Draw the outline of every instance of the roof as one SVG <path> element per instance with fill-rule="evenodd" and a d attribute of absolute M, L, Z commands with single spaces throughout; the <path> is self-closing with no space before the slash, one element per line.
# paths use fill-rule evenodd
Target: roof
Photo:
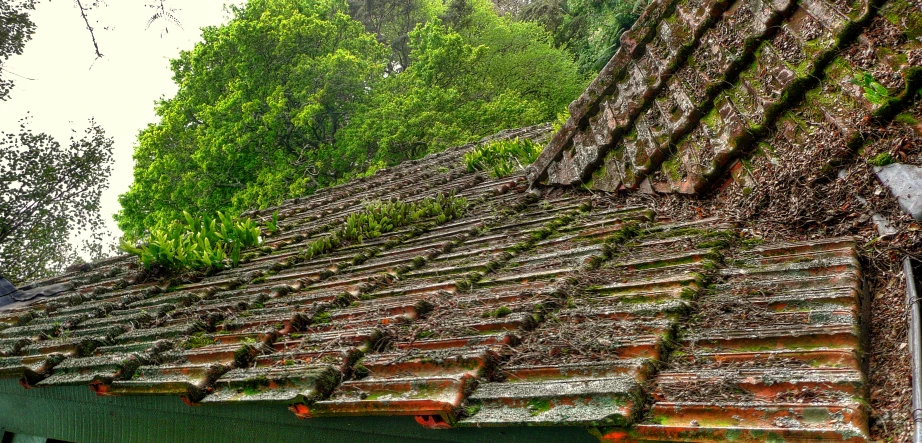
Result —
<path fill-rule="evenodd" d="M 786 154 L 825 148 L 828 161 L 825 173 L 832 172 L 844 160 L 856 156 L 863 142 L 878 137 L 875 130 L 889 123 L 898 113 L 908 112 L 899 123 L 922 135 L 922 127 L 912 115 L 920 114 L 917 99 L 922 66 L 922 5 L 918 0 L 741 0 L 654 0 L 631 30 L 625 33 L 617 53 L 588 88 L 570 107 L 570 118 L 529 171 L 532 182 L 563 185 L 583 184 L 595 190 L 698 194 L 728 186 L 751 187 L 756 171 L 770 171 Z"/>
<path fill-rule="evenodd" d="M 315 422 L 348 416 L 411 416 L 437 439 L 451 428 L 542 426 L 584 428 L 601 441 L 868 441 L 869 301 L 855 237 L 764 243 L 739 226 L 718 218 L 676 217 L 594 191 L 724 197 L 730 192 L 744 195 L 779 176 L 783 166 L 804 152 L 825 162 L 810 181 L 834 174 L 843 161 L 861 156 L 865 145 L 899 145 L 906 132 L 922 135 L 922 107 L 915 93 L 922 84 L 922 5 L 916 0 L 740 0 L 654 0 L 623 40 L 617 54 L 570 109 L 571 117 L 528 171 L 498 180 L 467 171 L 460 158 L 472 145 L 455 148 L 250 215 L 265 221 L 277 208 L 282 228 L 235 269 L 193 279 L 152 275 L 127 256 L 96 262 L 32 286 L 35 297 L 0 308 L 0 375 L 31 389 L 86 385 L 101 396 L 173 396 L 203 408 L 246 403 Z M 348 217 L 375 199 L 413 201 L 453 192 L 468 199 L 467 211 L 459 219 L 423 221 L 307 259 L 301 251 L 308 243 L 327 237 Z M 496 137 L 546 138 L 548 126 L 504 132 Z"/>
<path fill-rule="evenodd" d="M 866 306 L 854 241 L 848 237 L 796 243 L 759 244 L 731 224 L 716 219 L 669 220 L 642 206 L 628 206 L 575 189 L 530 190 L 523 172 L 498 180 L 467 171 L 461 159 L 469 144 L 282 204 L 278 209 L 280 230 L 236 268 L 192 281 L 149 274 L 130 257 L 120 257 L 80 267 L 37 286 L 71 284 L 72 290 L 0 309 L 0 378 L 16 378 L 30 390 L 83 384 L 102 396 L 173 396 L 203 408 L 229 404 L 257 405 L 315 421 L 344 416 L 412 416 L 423 427 L 434 429 L 531 425 L 584 427 L 604 442 L 631 439 L 670 441 L 783 438 L 863 441 L 868 437 L 864 391 L 862 307 Z M 469 201 L 464 216 L 451 220 L 427 220 L 305 260 L 301 252 L 307 243 L 325 236 L 371 200 L 398 198 L 407 202 L 453 192 Z M 543 137 L 550 129 L 545 126 L 504 133 L 500 137 Z M 265 221 L 276 208 L 251 214 Z"/>

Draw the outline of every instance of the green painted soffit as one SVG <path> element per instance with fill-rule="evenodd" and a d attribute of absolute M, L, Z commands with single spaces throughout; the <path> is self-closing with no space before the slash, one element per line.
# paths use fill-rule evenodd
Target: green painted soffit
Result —
<path fill-rule="evenodd" d="M 598 443 L 597 439 L 580 427 L 539 427 L 473 428 L 431 430 L 420 427 L 412 417 L 359 417 L 325 418 L 299 420 L 283 406 L 253 405 L 204 405 L 191 408 L 176 397 L 146 396 L 100 397 L 84 386 L 23 389 L 16 380 L 0 379 L 0 431 L 40 436 L 82 443 L 104 442 L 113 443 L 181 442 L 200 443 L 261 441 L 268 442 L 397 442 L 404 443 L 429 441 L 526 443 L 549 442 Z"/>

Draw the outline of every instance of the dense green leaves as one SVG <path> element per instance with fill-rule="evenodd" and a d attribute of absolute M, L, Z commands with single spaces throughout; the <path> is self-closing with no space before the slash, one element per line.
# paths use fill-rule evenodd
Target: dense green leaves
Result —
<path fill-rule="evenodd" d="M 177 271 L 201 269 L 221 269 L 227 266 L 236 267 L 240 261 L 242 249 L 260 245 L 260 230 L 253 221 L 247 218 L 236 220 L 218 211 L 216 218 L 205 219 L 183 212 L 183 221 L 175 221 L 165 228 L 153 228 L 148 236 L 137 247 L 124 239 L 121 244 L 121 250 L 137 255 L 146 268 L 159 266 L 170 271 Z"/>
<path fill-rule="evenodd" d="M 494 178 L 499 178 L 507 176 L 518 170 L 522 170 L 536 160 L 542 151 L 543 147 L 527 139 L 517 139 L 511 140 L 498 140 L 477 147 L 464 155 L 464 161 L 469 171 L 473 172 L 477 170 L 486 171 Z"/>
<path fill-rule="evenodd" d="M 33 132 L 24 119 L 18 133 L 0 133 L 0 274 L 16 282 L 25 281 L 53 275 L 77 259 L 76 251 L 68 242 L 71 233 L 92 233 L 98 241 L 105 227 L 99 213 L 100 199 L 112 164 L 112 139 L 106 137 L 104 131 L 92 121 L 82 138 L 72 137 L 68 145 L 62 146 L 47 134 Z M 88 251 L 94 256 L 100 256 L 101 248 L 98 244 L 96 249 Z"/>
<path fill-rule="evenodd" d="M 540 23 L 554 35 L 555 45 L 566 49 L 575 56 L 581 72 L 595 74 L 611 59 L 617 49 L 620 37 L 636 20 L 647 4 L 647 0 L 618 0 L 608 1 L 586 0 L 539 0 L 526 5 L 518 15 L 519 19 Z"/>
<path fill-rule="evenodd" d="M 582 90 L 585 80 L 577 71 L 568 54 L 552 47 L 550 36 L 538 25 L 513 21 L 495 14 L 489 1 L 474 1 L 466 19 L 455 17 L 454 21 L 464 23 L 468 27 L 457 29 L 437 20 L 421 25 L 409 35 L 412 49 L 410 66 L 402 73 L 382 80 L 367 104 L 344 131 L 344 144 L 352 151 L 373 155 L 375 160 L 391 164 L 475 140 L 504 128 L 519 127 L 551 120 Z"/>
<path fill-rule="evenodd" d="M 244 7 L 231 7 L 234 17 L 227 25 L 203 29 L 203 41 L 171 62 L 178 94 L 157 104 L 158 122 L 141 131 L 135 153 L 135 179 L 131 189 L 120 197 L 122 211 L 115 217 L 124 232 L 140 236 L 147 227 L 164 227 L 181 216 L 180 207 L 194 213 L 237 212 L 254 207 L 262 208 L 380 168 L 477 139 L 497 131 L 552 120 L 586 83 L 568 54 L 553 47 L 553 39 L 541 26 L 498 16 L 487 0 L 454 0 L 447 6 L 436 0 L 388 0 L 380 4 L 357 0 L 349 6 L 342 0 L 251 0 Z M 350 18 L 350 11 L 363 21 Z"/>
<path fill-rule="evenodd" d="M 224 26 L 203 28 L 203 42 L 171 62 L 179 89 L 175 97 L 161 101 L 156 108 L 161 121 L 141 131 L 135 153 L 135 179 L 130 191 L 119 198 L 123 209 L 116 218 L 127 233 L 139 234 L 146 226 L 163 226 L 179 216 L 178 208 L 188 208 L 198 213 L 252 206 L 265 206 L 333 179 L 332 172 L 352 166 L 349 160 L 336 155 L 331 148 L 357 102 L 367 93 L 366 86 L 382 69 L 386 50 L 347 15 L 345 3 L 329 0 L 308 1 L 252 0 L 243 7 L 232 7 L 235 18 Z"/>
<path fill-rule="evenodd" d="M 5 77 L 4 65 L 11 55 L 22 54 L 26 42 L 30 41 L 36 27 L 29 16 L 29 11 L 34 10 L 36 0 L 0 0 L 0 101 L 7 99 L 14 82 Z"/>

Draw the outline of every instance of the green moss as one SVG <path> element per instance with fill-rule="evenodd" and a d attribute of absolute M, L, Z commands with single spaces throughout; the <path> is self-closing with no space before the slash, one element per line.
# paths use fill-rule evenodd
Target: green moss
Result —
<path fill-rule="evenodd" d="M 320 312 L 314 315 L 311 320 L 311 325 L 322 324 L 326 324 L 332 322 L 331 317 L 329 312 L 323 311 L 325 312 Z"/>
<path fill-rule="evenodd" d="M 680 292 L 680 298 L 684 300 L 693 300 L 697 297 L 698 293 L 696 289 L 689 287 L 684 287 Z"/>
<path fill-rule="evenodd" d="M 711 260 L 707 260 L 702 263 L 702 269 L 711 271 L 719 269 L 719 264 L 715 261 Z"/>
<path fill-rule="evenodd" d="M 248 396 L 257 394 L 270 385 L 269 380 L 264 376 L 260 376 L 244 381 L 242 388 L 243 393 Z"/>
<path fill-rule="evenodd" d="M 878 166 L 879 167 L 888 165 L 894 163 L 893 157 L 887 152 L 883 152 L 878 154 L 872 158 L 868 160 L 868 163 L 874 166 Z"/>
<path fill-rule="evenodd" d="M 908 113 L 902 113 L 897 115 L 894 119 L 897 122 L 908 125 L 918 125 L 919 122 L 912 115 Z"/>
<path fill-rule="evenodd" d="M 701 249 L 726 249 L 730 247 L 730 242 L 725 239 L 719 239 L 715 240 L 712 240 L 701 242 L 696 245 L 696 248 Z"/>
<path fill-rule="evenodd" d="M 904 34 L 910 39 L 916 39 L 922 36 L 922 13 L 909 0 L 894 0 L 886 5 L 881 11 L 881 15 L 898 28 L 903 30 Z"/>
<path fill-rule="evenodd" d="M 662 163 L 662 170 L 672 181 L 677 182 L 681 180 L 682 176 L 680 168 L 681 166 L 681 159 L 678 155 L 674 155 L 674 156 L 667 160 Z"/>
<path fill-rule="evenodd" d="M 606 239 L 606 243 L 613 245 L 622 245 L 635 238 L 639 237 L 642 233 L 636 223 L 631 223 L 626 225 L 611 235 Z"/>
<path fill-rule="evenodd" d="M 470 417 L 476 415 L 481 409 L 482 408 L 480 404 L 472 404 L 463 408 L 464 415 L 468 417 Z"/>
<path fill-rule="evenodd" d="M 746 248 L 752 248 L 758 246 L 759 246 L 765 243 L 764 239 L 758 238 L 752 238 L 750 239 L 744 239 L 742 242 L 743 247 Z"/>
<path fill-rule="evenodd" d="M 551 403 L 546 399 L 531 399 L 528 403 L 528 408 L 532 416 L 536 416 L 540 414 L 550 410 L 552 407 Z"/>
<path fill-rule="evenodd" d="M 199 348 L 210 345 L 215 344 L 215 340 L 204 332 L 198 332 L 186 339 L 187 340 L 183 343 L 182 347 L 186 349 L 192 349 Z"/>
<path fill-rule="evenodd" d="M 491 312 L 490 311 L 488 317 L 497 318 L 502 318 L 512 313 L 511 309 L 505 306 L 502 306 Z"/>
<path fill-rule="evenodd" d="M 346 293 L 340 293 L 333 302 L 338 306 L 344 306 L 342 307 L 348 306 L 355 302 L 350 294 Z M 367 296 L 364 293 L 363 296 Z"/>
<path fill-rule="evenodd" d="M 720 127 L 720 120 L 719 113 L 715 107 L 705 116 L 701 119 L 701 123 L 705 124 L 713 129 Z"/>

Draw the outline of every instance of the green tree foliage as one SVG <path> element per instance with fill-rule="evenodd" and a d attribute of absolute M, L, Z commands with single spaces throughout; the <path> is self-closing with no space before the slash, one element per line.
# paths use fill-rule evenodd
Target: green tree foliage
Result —
<path fill-rule="evenodd" d="M 190 51 L 184 51 L 171 65 L 179 90 L 174 98 L 163 100 L 156 106 L 160 122 L 149 126 L 140 133 L 134 157 L 136 163 L 133 187 L 119 198 L 123 209 L 115 218 L 126 233 L 140 234 L 146 226 L 164 226 L 181 216 L 180 208 L 188 208 L 197 213 L 209 213 L 238 206 L 266 206 L 335 178 L 333 171 L 347 169 L 352 165 L 332 149 L 338 133 L 347 122 L 356 104 L 367 95 L 366 85 L 381 73 L 386 50 L 347 14 L 346 4 L 335 0 L 252 0 L 242 7 L 231 7 L 233 19 L 224 26 L 203 28 L 203 41 Z"/>
<path fill-rule="evenodd" d="M 99 213 L 100 201 L 112 163 L 112 139 L 106 137 L 104 131 L 92 121 L 82 138 L 72 137 L 69 145 L 62 146 L 47 134 L 34 132 L 28 128 L 27 121 L 22 121 L 19 133 L 0 133 L 0 274 L 18 283 L 52 275 L 77 259 L 76 249 L 68 243 L 70 233 L 88 232 L 96 235 L 95 239 L 101 242 L 100 234 L 105 226 Z M 88 251 L 95 256 L 101 255 L 100 242 Z"/>
<path fill-rule="evenodd" d="M 415 29 L 418 24 L 425 23 L 435 18 L 441 9 L 441 3 L 437 0 L 348 0 L 350 15 L 364 25 L 366 30 L 375 36 L 376 40 L 391 47 L 391 54 L 387 69 L 387 73 L 396 73 L 405 69 L 410 63 L 410 54 L 409 33 Z"/>
<path fill-rule="evenodd" d="M 598 73 L 616 52 L 621 34 L 632 26 L 647 4 L 647 0 L 618 0 L 608 1 L 586 0 L 537 0 L 522 8 L 518 16 L 520 20 L 541 23 L 554 37 L 555 46 L 566 49 L 575 56 L 580 72 L 592 74 Z"/>
<path fill-rule="evenodd" d="M 0 0 L 0 100 L 6 100 L 13 86 L 13 81 L 3 77 L 6 73 L 3 66 L 10 56 L 22 54 L 25 43 L 29 41 L 36 28 L 29 16 L 29 11 L 34 10 L 35 0 L 18 1 L 14 0 Z"/>
<path fill-rule="evenodd" d="M 442 15 L 444 20 L 435 20 L 419 26 L 409 35 L 412 49 L 409 66 L 403 73 L 383 79 L 369 101 L 345 130 L 344 145 L 354 152 L 371 156 L 378 162 L 391 164 L 468 142 L 505 128 L 518 127 L 552 120 L 557 112 L 578 95 L 586 82 L 565 52 L 554 48 L 549 34 L 536 24 L 514 21 L 507 17 L 497 16 L 489 2 L 477 0 L 455 0 Z"/>
<path fill-rule="evenodd" d="M 231 8 L 234 18 L 226 25 L 203 29 L 203 41 L 171 62 L 178 93 L 156 105 L 160 121 L 141 131 L 135 153 L 135 180 L 130 190 L 119 198 L 123 209 L 116 217 L 122 231 L 139 236 L 149 227 L 166 226 L 186 209 L 193 213 L 236 212 L 247 208 L 264 207 L 385 166 L 474 140 L 497 131 L 547 121 L 579 93 L 586 82 L 567 53 L 553 47 L 553 39 L 541 26 L 498 16 L 488 0 L 454 0 L 446 6 L 436 0 L 392 0 L 347 4 L 342 0 L 251 0 L 245 7 Z M 351 12 L 362 19 L 362 23 L 347 15 Z"/>

